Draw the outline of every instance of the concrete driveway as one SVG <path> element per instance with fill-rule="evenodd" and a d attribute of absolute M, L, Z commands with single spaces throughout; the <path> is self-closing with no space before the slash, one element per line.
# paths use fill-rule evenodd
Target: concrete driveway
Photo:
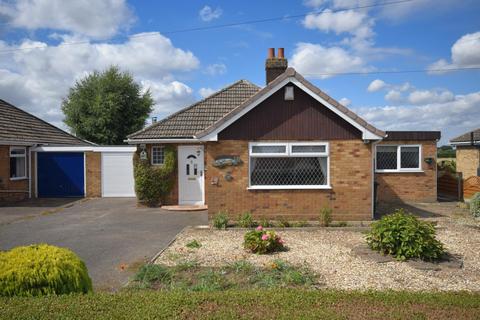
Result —
<path fill-rule="evenodd" d="M 16 219 L 0 220 L 0 250 L 7 250 L 16 246 L 37 243 L 45 243 L 70 248 L 85 261 L 96 288 L 100 289 L 113 290 L 122 286 L 141 264 L 153 257 L 158 251 L 167 246 L 177 233 L 187 226 L 208 224 L 207 211 L 187 212 L 171 212 L 156 208 L 136 208 L 136 199 L 126 198 L 102 198 L 75 202 L 59 207 L 45 205 L 39 209 L 33 206 L 0 207 L 0 216 L 15 216 Z"/>

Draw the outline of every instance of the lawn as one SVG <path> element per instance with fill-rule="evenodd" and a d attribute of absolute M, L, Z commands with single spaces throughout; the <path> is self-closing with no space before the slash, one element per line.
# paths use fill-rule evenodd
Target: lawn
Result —
<path fill-rule="evenodd" d="M 281 289 L 271 290 L 235 290 L 206 292 L 133 290 L 131 289 L 114 294 L 100 293 L 85 295 L 70 295 L 33 298 L 0 298 L 0 319 L 151 319 L 155 318 L 200 319 L 229 319 L 234 318 L 257 319 L 294 319 L 298 318 L 357 319 L 478 319 L 480 312 L 480 294 L 466 293 L 419 293 L 397 292 L 359 292 L 353 291 Z"/>

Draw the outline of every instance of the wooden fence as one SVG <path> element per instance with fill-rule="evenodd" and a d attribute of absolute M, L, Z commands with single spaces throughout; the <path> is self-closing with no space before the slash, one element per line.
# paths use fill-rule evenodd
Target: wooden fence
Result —
<path fill-rule="evenodd" d="M 464 199 L 468 199 L 472 198 L 475 193 L 480 192 L 480 177 L 478 176 L 472 176 L 464 180 L 463 185 L 463 197 Z"/>
<path fill-rule="evenodd" d="M 445 172 L 438 172 L 437 185 L 437 189 L 438 197 L 441 198 L 451 200 L 462 200 L 463 196 L 462 175 L 460 174 L 452 174 L 448 172 L 444 171 Z"/>

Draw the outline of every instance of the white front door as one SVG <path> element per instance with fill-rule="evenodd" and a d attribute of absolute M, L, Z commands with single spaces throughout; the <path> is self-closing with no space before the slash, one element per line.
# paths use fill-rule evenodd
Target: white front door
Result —
<path fill-rule="evenodd" d="M 204 149 L 203 145 L 195 145 L 193 146 L 178 146 L 178 156 L 179 200 L 180 205 L 204 205 Z"/>

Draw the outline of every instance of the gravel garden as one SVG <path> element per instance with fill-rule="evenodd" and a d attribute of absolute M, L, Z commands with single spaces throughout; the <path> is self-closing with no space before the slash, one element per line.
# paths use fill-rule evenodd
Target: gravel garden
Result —
<path fill-rule="evenodd" d="M 234 281 L 231 270 L 236 270 L 235 266 L 248 266 L 251 274 L 244 278 L 251 279 L 250 275 L 288 268 L 299 273 L 297 281 L 291 281 L 292 275 L 277 275 L 278 281 L 271 286 L 322 288 L 365 290 L 458 291 L 480 291 L 480 222 L 471 216 L 466 208 L 453 204 L 422 204 L 406 209 L 418 216 L 420 211 L 424 214 L 420 221 L 405 212 L 398 213 L 396 218 L 383 219 L 372 228 L 364 226 L 332 225 L 330 221 L 325 222 L 325 216 L 320 217 L 321 223 L 329 227 L 313 227 L 291 228 L 289 223 L 282 221 L 283 227 L 235 228 L 218 229 L 212 228 L 188 228 L 178 235 L 175 241 L 155 259 L 155 264 L 172 270 L 181 266 L 189 265 L 193 273 L 217 272 L 219 276 L 227 275 L 224 283 L 227 289 Z M 424 235 L 422 239 L 412 238 L 407 241 L 423 244 L 419 247 L 398 250 L 382 246 L 391 230 L 404 232 L 410 236 Z M 269 286 L 268 282 L 248 280 L 253 287 Z M 225 221 L 216 227 L 226 227 L 229 223 L 221 217 Z M 393 254 L 383 254 L 379 252 L 389 252 Z M 269 225 L 263 220 L 262 225 Z M 371 238 L 381 239 L 376 242 Z M 426 211 L 431 215 L 425 216 Z"/>

